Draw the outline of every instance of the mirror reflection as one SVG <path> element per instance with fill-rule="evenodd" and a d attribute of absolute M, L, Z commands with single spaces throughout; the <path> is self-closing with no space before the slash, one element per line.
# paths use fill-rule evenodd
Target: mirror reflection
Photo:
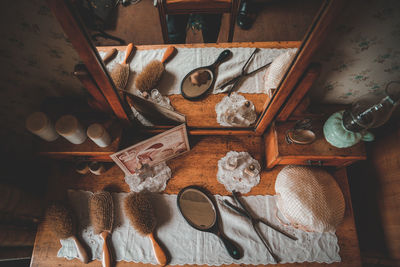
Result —
<path fill-rule="evenodd" d="M 157 104 L 168 110 L 177 112 L 185 116 L 188 126 L 192 128 L 253 127 L 271 98 L 292 61 L 302 40 L 321 5 L 322 0 L 308 0 L 302 1 L 286 0 L 282 1 L 274 0 L 267 1 L 249 0 L 237 1 L 238 11 L 237 16 L 231 19 L 230 9 L 203 4 L 202 14 L 190 14 L 184 10 L 198 10 L 199 6 L 195 7 L 191 6 L 195 1 L 160 0 L 156 1 L 144 0 L 119 1 L 111 0 L 81 0 L 78 5 L 79 12 L 99 53 L 118 88 L 136 96 Z M 174 124 L 169 121 L 152 120 L 139 111 L 145 110 L 158 114 L 159 110 L 154 111 L 144 107 L 134 98 L 127 96 L 126 100 L 131 107 L 136 119 L 146 126 L 158 126 Z M 228 48 L 232 54 L 217 64 L 213 70 L 195 71 L 187 76 L 192 71 L 199 67 L 213 66 L 220 54 Z M 231 5 L 235 0 L 220 1 Z M 131 52 L 127 47 L 131 42 L 134 47 Z M 232 43 L 226 43 L 233 34 Z M 188 91 L 182 91 L 184 82 Z M 172 44 L 174 53 L 169 53 Z M 167 8 L 158 8 L 162 5 Z"/>
<path fill-rule="evenodd" d="M 200 191 L 193 189 L 188 189 L 180 195 L 179 202 L 180 209 L 183 216 L 193 225 L 197 228 L 204 230 L 211 228 L 215 224 L 216 218 L 216 212 L 212 203 L 205 194 Z"/>

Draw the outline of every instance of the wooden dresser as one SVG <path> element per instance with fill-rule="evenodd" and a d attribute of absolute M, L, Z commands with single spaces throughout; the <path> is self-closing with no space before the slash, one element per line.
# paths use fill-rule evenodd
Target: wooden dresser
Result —
<path fill-rule="evenodd" d="M 214 194 L 228 195 L 229 193 L 216 179 L 218 160 L 231 150 L 240 151 L 247 151 L 260 162 L 265 162 L 264 138 L 252 136 L 191 136 L 190 143 L 192 148 L 190 152 L 169 161 L 168 164 L 172 171 L 172 177 L 169 181 L 166 190 L 162 193 L 171 194 L 176 194 L 183 188 L 189 185 L 198 185 L 204 187 Z M 106 187 L 119 192 L 129 192 L 129 187 L 124 181 L 124 176 L 121 170 L 115 165 L 109 169 L 104 175 L 98 176 L 90 174 L 83 176 L 75 173 L 72 163 L 60 162 L 52 165 L 52 174 L 49 179 L 47 200 L 61 199 L 66 197 L 66 189 L 97 191 Z M 332 264 L 329 266 L 361 266 L 360 254 L 351 201 L 349 187 L 345 167 L 331 171 L 344 193 L 346 204 L 346 210 L 344 220 L 337 229 L 338 241 L 340 248 L 341 263 Z M 61 247 L 59 240 L 50 232 L 47 224 L 44 222 L 39 225 L 34 247 L 31 264 L 32 267 L 59 266 L 86 266 L 76 259 L 70 260 L 57 257 L 57 252 Z M 248 195 L 274 195 L 274 186 L 276 177 L 283 166 L 278 166 L 270 170 L 264 170 L 261 174 L 261 181 Z M 145 264 L 139 264 L 124 262 L 117 262 L 115 266 L 145 266 Z M 91 261 L 88 266 L 101 266 L 101 261 Z M 302 263 L 301 266 L 319 266 L 319 263 Z M 285 266 L 298 266 L 298 264 L 286 264 Z"/>

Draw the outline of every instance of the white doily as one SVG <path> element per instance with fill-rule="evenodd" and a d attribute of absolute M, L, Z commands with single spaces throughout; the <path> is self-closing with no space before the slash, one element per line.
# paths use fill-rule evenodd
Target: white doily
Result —
<path fill-rule="evenodd" d="M 237 191 L 241 193 L 248 193 L 252 187 L 258 184 L 260 180 L 260 176 L 259 174 L 261 167 L 257 160 L 253 159 L 248 152 L 241 152 L 231 151 L 226 154 L 227 155 L 218 161 L 218 169 L 217 178 L 219 182 L 223 184 L 228 191 Z M 245 170 L 250 164 L 255 166 L 255 174 L 256 175 L 252 176 L 246 173 Z"/>
<path fill-rule="evenodd" d="M 152 199 L 157 220 L 156 234 L 159 240 L 165 247 L 171 256 L 171 265 L 195 264 L 199 265 L 246 264 L 272 264 L 273 260 L 252 228 L 249 220 L 220 204 L 223 199 L 232 200 L 227 196 L 215 196 L 221 218 L 223 231 L 225 235 L 236 242 L 243 249 L 244 255 L 240 260 L 235 260 L 229 256 L 222 242 L 213 234 L 199 231 L 189 226 L 180 213 L 177 207 L 177 195 L 153 194 Z M 260 223 L 260 231 L 266 238 L 275 254 L 281 259 L 281 263 L 308 262 L 331 263 L 340 261 L 339 248 L 336 235 L 332 233 L 309 233 L 290 227 L 280 226 L 284 231 L 297 237 L 297 241 L 292 240 Z M 114 252 L 116 261 L 139 262 L 147 264 L 157 264 L 149 238 L 142 236 L 133 229 L 128 220 L 122 211 L 123 201 L 127 193 L 112 193 L 115 208 L 114 223 L 109 245 Z M 84 245 L 89 247 L 93 259 L 100 260 L 102 256 L 102 247 L 103 243 L 99 235 L 93 234 L 93 227 L 89 224 L 88 200 L 92 192 L 68 190 L 69 200 L 78 220 L 78 234 Z M 274 196 L 251 196 L 241 198 L 257 217 L 265 218 L 272 224 L 279 226 L 279 221 L 275 218 L 276 206 Z M 64 257 L 68 259 L 77 258 L 78 254 L 71 239 L 61 240 L 62 247 L 58 252 L 58 257 Z"/>
<path fill-rule="evenodd" d="M 144 179 L 140 178 L 138 174 L 128 175 L 130 176 L 125 176 L 125 181 L 129 186 L 131 191 L 138 192 L 145 190 L 152 192 L 159 192 L 163 191 L 166 187 L 167 182 L 171 177 L 171 170 L 164 161 L 160 163 L 151 167 L 154 175 L 153 177 L 149 177 Z"/>
<path fill-rule="evenodd" d="M 222 126 L 238 126 L 247 127 L 253 124 L 256 120 L 257 116 L 254 104 L 241 95 L 233 93 L 229 96 L 225 96 L 215 107 L 216 112 L 217 116 L 217 122 Z"/>

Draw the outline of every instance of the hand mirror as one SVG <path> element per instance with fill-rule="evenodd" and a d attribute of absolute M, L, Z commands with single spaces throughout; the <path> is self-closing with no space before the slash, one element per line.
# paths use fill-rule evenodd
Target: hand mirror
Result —
<path fill-rule="evenodd" d="M 216 61 L 211 65 L 197 68 L 189 72 L 183 79 L 181 85 L 181 92 L 182 96 L 189 100 L 195 100 L 199 98 L 205 94 L 214 84 L 216 77 L 215 70 L 219 64 L 226 60 L 233 53 L 229 50 L 224 50 L 218 57 Z"/>
<path fill-rule="evenodd" d="M 219 217 L 218 212 L 214 203 L 204 190 L 202 188 L 195 186 L 189 186 L 180 191 L 177 198 L 177 205 L 182 215 L 189 224 L 194 228 L 201 231 L 213 233 L 219 237 L 224 244 L 230 256 L 235 259 L 240 259 L 242 256 L 238 248 L 233 242 L 223 235 L 218 225 L 218 221 Z"/>

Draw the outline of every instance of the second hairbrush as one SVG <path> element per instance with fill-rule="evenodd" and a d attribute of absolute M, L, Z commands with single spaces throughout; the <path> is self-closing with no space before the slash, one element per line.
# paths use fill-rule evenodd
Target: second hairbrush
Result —
<path fill-rule="evenodd" d="M 152 203 L 151 202 L 151 197 L 150 193 L 132 193 L 134 192 L 128 194 L 124 200 L 124 211 L 129 220 L 131 224 L 136 230 L 140 234 L 144 236 L 148 236 L 152 242 L 154 253 L 159 264 L 163 266 L 167 265 L 167 257 L 164 251 L 157 241 L 154 236 L 156 224 L 156 219 Z"/>
<path fill-rule="evenodd" d="M 160 80 L 165 70 L 165 64 L 168 59 L 174 54 L 176 50 L 174 46 L 168 46 L 164 53 L 164 55 L 161 61 L 155 60 L 150 62 L 144 67 L 142 71 L 137 77 L 135 81 L 135 85 L 137 89 L 138 89 L 142 92 L 150 91 L 150 90 L 155 88 Z"/>

